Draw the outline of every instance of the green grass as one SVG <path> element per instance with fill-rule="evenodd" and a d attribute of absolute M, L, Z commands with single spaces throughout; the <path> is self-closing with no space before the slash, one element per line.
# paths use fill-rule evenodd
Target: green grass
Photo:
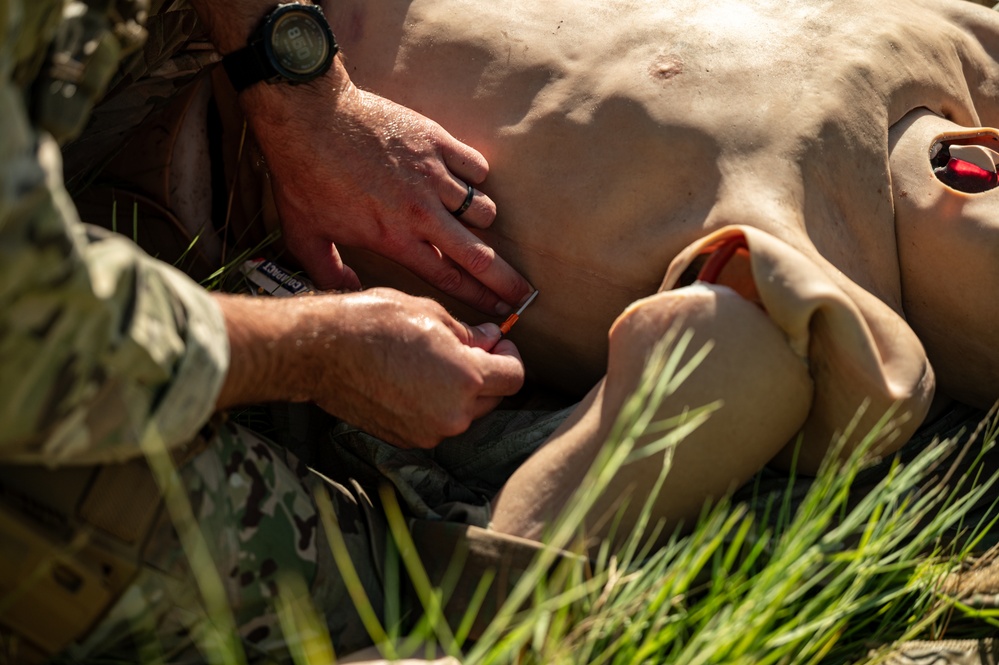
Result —
<path fill-rule="evenodd" d="M 440 611 L 445 595 L 421 579 L 416 583 L 427 618 L 412 634 L 385 649 L 388 657 L 419 651 L 432 642 L 468 664 L 489 663 L 820 663 L 878 662 L 893 642 L 915 638 L 937 638 L 959 616 L 999 624 L 999 613 L 963 607 L 939 594 L 940 580 L 970 555 L 991 523 L 965 524 L 970 508 L 987 499 L 995 477 L 982 478 L 978 461 L 967 475 L 936 483 L 937 468 L 957 443 L 952 441 L 928 449 L 907 465 L 898 464 L 860 501 L 850 490 L 866 451 L 878 437 L 875 430 L 845 465 L 827 464 L 797 507 L 781 496 L 746 504 L 722 503 L 705 512 L 692 534 L 670 538 L 666 546 L 653 551 L 645 545 L 649 538 L 632 537 L 618 553 L 602 549 L 591 571 L 570 561 L 549 575 L 555 551 L 543 555 L 521 580 L 480 640 L 464 642 L 468 621 L 446 625 Z M 677 365 L 685 337 L 659 351 L 638 393 L 621 413 L 613 438 L 546 540 L 557 547 L 572 547 L 578 540 L 582 519 L 600 489 L 622 464 L 648 452 L 633 449 L 639 434 L 658 426 L 666 447 L 673 446 L 711 410 L 697 411 L 666 424 L 651 421 L 656 405 L 692 367 Z M 401 514 L 385 496 L 406 568 L 419 579 L 420 563 L 412 553 Z M 970 455 L 995 443 L 994 424 L 968 450 Z M 370 616 L 371 632 L 381 640 L 392 631 Z M 644 518 L 654 525 L 649 496 Z M 336 526 L 327 513 L 326 529 L 336 534 Z"/>

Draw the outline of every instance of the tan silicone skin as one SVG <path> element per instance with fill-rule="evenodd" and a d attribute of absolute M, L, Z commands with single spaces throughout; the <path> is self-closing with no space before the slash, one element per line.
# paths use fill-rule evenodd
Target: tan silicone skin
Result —
<path fill-rule="evenodd" d="M 533 3 L 526 0 L 490 5 L 464 0 L 349 0 L 328 6 L 355 82 L 421 111 L 487 156 L 491 173 L 481 188 L 497 202 L 498 218 L 482 235 L 542 292 L 512 334 L 534 376 L 580 394 L 606 372 L 608 327 L 628 304 L 655 292 L 668 265 L 684 248 L 727 226 L 746 226 L 762 230 L 803 255 L 859 309 L 867 325 L 877 331 L 885 307 L 906 319 L 895 217 L 897 197 L 889 167 L 888 131 L 913 109 L 924 108 L 965 128 L 999 124 L 999 13 L 963 1 L 909 0 L 771 3 L 761 0 L 704 3 L 697 0 Z M 386 263 L 354 255 L 347 258 L 371 284 L 385 282 L 423 293 L 434 292 Z M 461 318 L 478 321 L 482 315 L 454 306 Z"/>
<path fill-rule="evenodd" d="M 567 0 L 484 3 L 473 0 L 339 0 L 326 5 L 355 83 L 426 114 L 488 158 L 490 177 L 479 187 L 497 203 L 498 217 L 481 236 L 531 281 L 541 294 L 511 333 L 533 377 L 579 396 L 591 391 L 572 421 L 511 480 L 508 530 L 526 535 L 558 504 L 559 477 L 568 487 L 579 477 L 652 342 L 676 319 L 692 322 L 701 341 L 716 340 L 715 368 L 690 378 L 690 406 L 720 398 L 734 410 L 718 413 L 717 437 L 699 440 L 707 460 L 732 451 L 710 446 L 736 434 L 752 448 L 713 488 L 721 491 L 771 459 L 787 464 L 790 442 L 803 433 L 802 468 L 812 471 L 836 434 L 847 431 L 859 406 L 867 410 L 854 428 L 858 438 L 888 411 L 896 418 L 880 451 L 897 449 L 924 419 L 934 399 L 956 398 L 985 407 L 999 396 L 999 359 L 994 341 L 999 315 L 991 301 L 999 288 L 996 192 L 962 195 L 935 178 L 930 163 L 932 146 L 942 135 L 993 137 L 999 119 L 999 12 L 961 0 L 805 1 Z M 721 286 L 708 292 L 674 288 L 719 238 L 743 235 L 756 305 Z M 461 319 L 478 323 L 483 315 L 457 305 L 385 260 L 340 248 L 366 285 L 385 284 L 442 299 Z M 689 490 L 694 493 L 714 466 L 692 459 Z M 664 505 L 663 514 L 682 516 L 692 506 Z M 747 421 L 758 410 L 768 417 Z"/>

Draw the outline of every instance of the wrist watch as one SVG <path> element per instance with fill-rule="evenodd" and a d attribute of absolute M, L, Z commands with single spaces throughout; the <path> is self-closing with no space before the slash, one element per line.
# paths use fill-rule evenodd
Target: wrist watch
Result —
<path fill-rule="evenodd" d="M 328 22 L 319 6 L 294 3 L 280 4 L 265 17 L 262 23 L 251 36 L 246 47 L 223 56 L 222 64 L 235 90 L 239 92 L 261 81 L 272 83 L 286 81 L 294 84 L 312 81 L 328 71 L 338 50 L 338 46 Z"/>

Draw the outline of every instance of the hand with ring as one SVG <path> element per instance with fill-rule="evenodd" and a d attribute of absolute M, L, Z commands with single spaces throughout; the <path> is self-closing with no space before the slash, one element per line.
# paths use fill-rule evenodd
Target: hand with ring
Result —
<path fill-rule="evenodd" d="M 468 209 L 470 207 L 475 195 L 475 190 L 472 185 L 467 185 L 467 192 L 465 198 L 460 206 L 450 213 L 457 218 L 460 218 Z"/>
<path fill-rule="evenodd" d="M 534 291 L 529 282 L 469 229 L 488 227 L 496 217 L 496 206 L 490 198 L 474 188 L 488 175 L 488 163 L 480 153 L 454 138 L 438 124 L 409 109 L 358 88 L 349 82 L 335 95 L 297 95 L 294 112 L 275 115 L 257 107 L 247 115 L 271 169 L 276 200 L 288 248 L 321 288 L 354 289 L 361 287 L 357 275 L 341 259 L 336 244 L 366 249 L 394 260 L 444 292 L 486 313 L 505 315 Z"/>

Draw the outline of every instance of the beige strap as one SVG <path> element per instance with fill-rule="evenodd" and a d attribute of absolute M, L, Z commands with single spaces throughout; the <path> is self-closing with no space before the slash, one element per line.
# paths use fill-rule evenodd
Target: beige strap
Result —
<path fill-rule="evenodd" d="M 0 506 L 0 615 L 0 634 L 16 636 L 9 648 L 16 649 L 13 662 L 39 662 L 38 655 L 50 656 L 63 648 L 87 629 L 111 601 L 111 593 L 98 562 L 84 555 L 83 537 L 67 543 L 45 528 L 24 518 L 6 503 Z"/>
<path fill-rule="evenodd" d="M 142 541 L 156 517 L 160 500 L 159 491 L 146 464 L 139 459 L 128 463 L 105 466 L 98 470 L 95 481 L 79 509 L 79 517 L 85 522 L 102 530 L 129 545 L 134 545 Z"/>
<path fill-rule="evenodd" d="M 0 662 L 31 663 L 42 662 L 84 636 L 113 604 L 138 572 L 147 540 L 163 513 L 159 490 L 143 457 L 121 463 L 90 467 L 47 468 L 35 466 L 0 466 Z M 206 448 L 221 420 L 216 420 L 191 442 L 173 451 L 173 463 L 179 468 Z"/>
<path fill-rule="evenodd" d="M 40 662 L 85 635 L 104 614 L 136 575 L 146 541 L 161 512 L 158 489 L 144 460 L 140 459 L 99 467 L 52 470 L 38 467 L 0 467 L 0 634 L 16 652 L 13 662 Z"/>

